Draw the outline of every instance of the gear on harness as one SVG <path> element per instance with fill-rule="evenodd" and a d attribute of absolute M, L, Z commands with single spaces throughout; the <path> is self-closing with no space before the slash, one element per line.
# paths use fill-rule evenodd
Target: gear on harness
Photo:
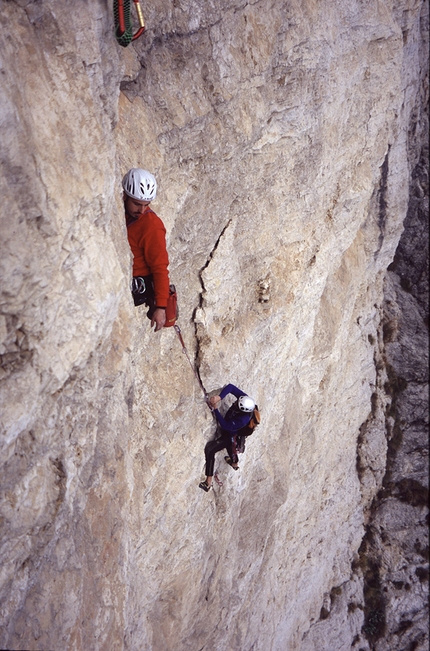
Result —
<path fill-rule="evenodd" d="M 115 24 L 115 36 L 118 42 L 122 47 L 126 47 L 133 41 L 141 36 L 145 30 L 145 25 L 142 10 L 138 0 L 133 0 L 137 12 L 139 24 L 139 30 L 133 35 L 133 28 L 131 16 L 131 0 L 115 0 L 113 5 Z"/>
<path fill-rule="evenodd" d="M 186 356 L 196 378 L 204 394 L 206 402 L 212 411 L 212 409 L 209 404 L 209 400 L 208 395 L 198 374 L 190 358 L 184 342 L 182 336 L 180 328 L 177 324 L 174 325 L 174 329 L 177 334 L 182 347 L 182 351 Z"/>

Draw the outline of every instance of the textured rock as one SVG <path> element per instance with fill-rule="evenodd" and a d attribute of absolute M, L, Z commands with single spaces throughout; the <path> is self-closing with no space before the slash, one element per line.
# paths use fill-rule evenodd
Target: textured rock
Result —
<path fill-rule="evenodd" d="M 384 331 L 385 354 L 388 374 L 386 390 L 391 399 L 387 421 L 388 456 L 383 488 L 374 503 L 362 555 L 378 566 L 380 579 L 379 598 L 384 616 L 385 628 L 377 626 L 374 632 L 374 648 L 378 651 L 399 651 L 406 648 L 427 649 L 429 644 L 428 626 L 428 361 L 428 129 L 424 127 L 422 152 L 412 175 L 410 202 L 404 230 L 394 261 L 386 278 Z M 371 628 L 371 607 L 375 592 L 371 593 L 367 582 L 366 589 L 370 597 L 366 620 L 367 629 Z M 426 103 L 427 112 L 420 113 L 423 126 L 428 125 L 428 103 Z"/>
<path fill-rule="evenodd" d="M 358 442 L 358 468 L 366 511 L 366 532 L 350 581 L 331 592 L 328 607 L 322 613 L 320 622 L 311 628 L 301 649 L 361 648 L 382 651 L 424 650 L 428 648 L 428 332 L 428 82 L 423 68 L 422 96 L 412 116 L 410 131 L 415 133 L 409 157 L 412 162 L 417 161 L 412 170 L 408 212 L 404 224 L 405 228 L 384 285 L 383 326 L 378 335 L 378 352 L 374 358 L 378 374 L 370 417 L 362 426 Z M 368 498 L 377 487 L 382 487 L 372 502 Z M 385 421 L 386 440 L 380 436 Z"/>
<path fill-rule="evenodd" d="M 157 1 L 146 8 L 147 33 L 127 49 L 119 48 L 113 36 L 111 8 L 103 2 L 0 1 L 2 52 L 1 99 L 2 223 L 0 353 L 2 357 L 0 646 L 12 649 L 42 649 L 159 651 L 201 649 L 310 651 L 323 634 L 331 651 L 365 646 L 366 584 L 351 569 L 373 516 L 372 503 L 386 475 L 386 413 L 392 398 L 383 391 L 389 368 L 383 365 L 384 277 L 396 251 L 408 205 L 411 171 L 417 161 L 416 134 L 410 128 L 421 110 L 426 51 L 426 5 L 414 0 L 375 3 L 323 2 Z M 153 334 L 143 310 L 133 308 L 128 289 L 131 265 L 121 207 L 120 180 L 129 166 L 148 167 L 160 182 L 154 209 L 166 223 L 172 280 L 178 287 L 182 335 L 208 392 L 232 381 L 256 398 L 264 419 L 249 444 L 236 474 L 218 459 L 219 484 L 207 495 L 197 489 L 204 463 L 203 449 L 214 430 L 213 418 L 172 329 Z M 393 528 L 412 517 L 409 503 L 392 517 Z M 396 470 L 396 485 L 402 481 L 411 452 Z M 391 632 L 404 618 L 392 607 Z M 391 519 L 388 498 L 381 516 Z"/>

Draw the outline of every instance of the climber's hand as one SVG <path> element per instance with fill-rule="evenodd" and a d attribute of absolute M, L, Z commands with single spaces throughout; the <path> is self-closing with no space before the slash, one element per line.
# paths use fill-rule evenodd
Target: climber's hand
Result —
<path fill-rule="evenodd" d="M 216 409 L 221 401 L 221 398 L 218 396 L 213 396 L 209 398 L 209 405 L 214 409 Z"/>
<path fill-rule="evenodd" d="M 166 321 L 166 310 L 163 308 L 157 308 L 154 312 L 151 319 L 151 329 L 155 324 L 155 333 L 163 328 Z"/>

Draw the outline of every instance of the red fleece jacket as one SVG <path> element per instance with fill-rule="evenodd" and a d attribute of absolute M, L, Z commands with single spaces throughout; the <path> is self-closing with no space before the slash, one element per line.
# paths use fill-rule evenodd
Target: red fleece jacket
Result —
<path fill-rule="evenodd" d="M 166 246 L 166 230 L 162 221 L 148 206 L 141 216 L 127 224 L 128 241 L 133 255 L 133 276 L 146 276 L 152 274 L 155 291 L 155 302 L 158 307 L 166 307 L 169 294 L 169 276 L 168 269 L 169 261 Z M 127 214 L 127 223 L 129 219 Z"/>

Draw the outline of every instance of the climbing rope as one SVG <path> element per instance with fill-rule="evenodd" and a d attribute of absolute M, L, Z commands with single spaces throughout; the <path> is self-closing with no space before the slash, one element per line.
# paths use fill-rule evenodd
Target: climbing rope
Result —
<path fill-rule="evenodd" d="M 134 35 L 133 30 L 131 14 L 131 0 L 114 0 L 113 11 L 114 9 L 115 29 L 115 36 L 118 42 L 122 47 L 126 47 L 134 40 L 141 36 L 145 30 L 145 25 L 142 10 L 138 0 L 133 0 L 137 13 L 140 27 Z"/>
<path fill-rule="evenodd" d="M 191 360 L 184 342 L 181 332 L 180 327 L 176 324 L 173 326 L 177 334 L 182 347 L 182 351 L 186 356 L 196 378 L 204 394 L 206 402 L 210 407 L 207 393 L 199 376 Z"/>

